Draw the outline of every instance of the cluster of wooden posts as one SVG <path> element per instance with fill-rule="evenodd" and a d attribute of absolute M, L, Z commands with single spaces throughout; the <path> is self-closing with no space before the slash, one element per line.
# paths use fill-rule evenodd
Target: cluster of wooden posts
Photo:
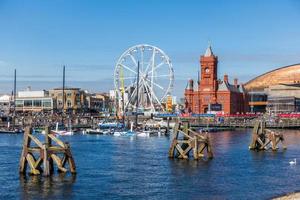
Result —
<path fill-rule="evenodd" d="M 286 149 L 286 146 L 284 144 L 284 139 L 283 134 L 275 131 L 274 130 L 266 129 L 266 122 L 263 120 L 259 120 L 255 123 L 252 134 L 252 139 L 251 143 L 249 147 L 250 150 L 258 150 L 258 151 L 262 150 L 266 150 L 271 148 L 274 152 L 275 151 L 279 148 L 278 145 L 279 143 L 283 143 L 282 144 L 283 149 Z"/>
<path fill-rule="evenodd" d="M 74 160 L 71 151 L 69 143 L 65 143 L 56 137 L 54 133 L 51 131 L 49 127 L 46 127 L 45 132 L 44 138 L 44 142 L 42 142 L 36 137 L 32 133 L 32 127 L 27 127 L 24 134 L 23 147 L 20 160 L 19 171 L 20 173 L 25 174 L 29 164 L 30 174 L 34 175 L 38 175 L 42 173 L 46 176 L 51 175 L 54 171 L 54 163 L 55 163 L 59 172 L 68 172 L 67 165 L 71 173 L 76 173 L 76 169 Z"/>
<path fill-rule="evenodd" d="M 190 128 L 189 122 L 177 122 L 173 130 L 173 138 L 170 146 L 169 153 L 169 158 L 175 158 L 188 159 L 192 151 L 193 158 L 196 159 L 202 158 L 206 156 L 208 158 L 213 158 L 213 155 L 211 141 L 209 134 L 207 132 L 203 133 L 196 132 Z M 274 131 L 275 130 L 266 129 L 266 124 L 264 120 L 258 120 L 255 124 L 252 134 L 252 140 L 249 149 L 258 151 L 271 149 L 275 152 L 278 148 L 279 143 L 282 143 L 283 150 L 287 148 L 284 144 L 284 138 L 282 133 Z"/>
<path fill-rule="evenodd" d="M 210 140 L 209 134 L 207 133 L 200 133 L 196 132 L 190 128 L 190 126 L 189 122 L 177 122 L 173 130 L 173 138 L 169 151 L 169 157 L 172 158 L 176 157 L 177 158 L 188 159 L 191 151 L 195 160 L 196 159 L 202 158 L 206 156 L 208 158 L 213 158 L 212 146 Z"/>
<path fill-rule="evenodd" d="M 55 168 L 54 163 L 59 172 L 68 172 L 68 166 L 71 173 L 76 173 L 75 163 L 71 152 L 70 145 L 58 139 L 48 126 L 45 130 L 44 142 L 42 142 L 32 134 L 32 127 L 27 127 L 24 134 L 23 147 L 21 155 L 19 172 L 25 174 L 29 164 L 30 174 L 37 175 L 42 174 L 48 176 L 52 174 Z M 173 130 L 173 137 L 169 151 L 169 158 L 175 158 L 188 159 L 191 153 L 194 159 L 205 158 L 203 157 L 213 158 L 213 154 L 211 140 L 208 132 L 200 133 L 191 129 L 189 122 L 179 121 L 181 122 L 177 122 Z M 252 135 L 252 141 L 249 147 L 252 150 L 266 150 L 271 148 L 274 151 L 278 149 L 278 144 L 281 142 L 285 150 L 286 148 L 283 143 L 284 139 L 283 134 L 265 128 L 266 123 L 262 120 L 255 122 Z"/>

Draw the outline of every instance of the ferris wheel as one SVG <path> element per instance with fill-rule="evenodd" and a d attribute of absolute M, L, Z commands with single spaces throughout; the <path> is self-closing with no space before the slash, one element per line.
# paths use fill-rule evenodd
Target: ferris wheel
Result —
<path fill-rule="evenodd" d="M 123 101 L 124 109 L 129 111 L 135 109 L 138 105 L 138 109 L 145 111 L 150 111 L 152 112 L 164 110 L 162 103 L 166 101 L 166 97 L 171 94 L 173 88 L 174 76 L 173 68 L 169 57 L 160 49 L 154 46 L 145 44 L 141 44 L 132 47 L 125 51 L 118 60 L 115 67 L 114 76 L 114 80 L 115 88 L 119 97 Z"/>

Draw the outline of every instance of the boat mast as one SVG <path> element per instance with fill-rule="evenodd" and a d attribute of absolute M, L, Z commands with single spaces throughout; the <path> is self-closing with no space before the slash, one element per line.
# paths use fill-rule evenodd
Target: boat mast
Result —
<path fill-rule="evenodd" d="M 65 98 L 65 64 L 63 67 L 63 81 L 62 96 L 62 124 L 64 124 L 64 112 Z"/>
<path fill-rule="evenodd" d="M 122 122 L 124 126 L 125 124 L 125 104 L 124 95 L 125 91 L 124 84 L 124 79 L 123 68 L 121 65 L 120 72 L 121 84 L 122 100 Z"/>
<path fill-rule="evenodd" d="M 13 93 L 14 97 L 13 95 L 14 100 L 13 103 L 14 101 L 13 106 L 13 128 L 15 126 L 15 122 L 16 108 L 16 68 L 14 71 L 14 92 Z"/>
<path fill-rule="evenodd" d="M 137 93 L 136 91 L 137 96 L 136 105 L 136 112 L 135 123 L 137 128 L 138 124 L 138 113 L 139 99 L 139 62 L 138 60 L 137 73 L 137 87 L 136 85 L 137 89 Z"/>
<path fill-rule="evenodd" d="M 63 114 L 64 112 L 65 98 L 65 66 L 63 66 L 63 82 L 62 95 L 63 101 L 62 108 Z"/>

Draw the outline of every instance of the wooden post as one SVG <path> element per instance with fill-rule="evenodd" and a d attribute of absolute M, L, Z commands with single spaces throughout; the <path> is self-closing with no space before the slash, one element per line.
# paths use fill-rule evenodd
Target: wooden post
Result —
<path fill-rule="evenodd" d="M 45 176 L 49 176 L 50 174 L 50 167 L 48 154 L 47 150 L 48 152 L 48 149 L 45 143 L 43 146 L 43 175 Z"/>
<path fill-rule="evenodd" d="M 51 130 L 49 126 L 46 126 L 45 129 L 45 144 L 47 149 L 50 149 L 52 145 L 52 141 L 49 137 L 50 132 Z M 49 169 L 50 174 L 53 173 L 54 169 L 53 158 L 52 160 L 51 155 L 48 155 Z"/>
<path fill-rule="evenodd" d="M 194 159 L 196 159 L 197 161 L 198 157 L 198 139 L 196 135 L 194 137 L 194 146 L 193 153 Z"/>
<path fill-rule="evenodd" d="M 171 118 L 167 117 L 167 129 L 166 133 L 169 134 L 170 124 L 170 119 Z"/>
<path fill-rule="evenodd" d="M 19 173 L 26 174 L 27 163 L 29 165 L 31 170 L 30 173 L 36 175 L 40 174 L 42 170 L 44 176 L 48 176 L 52 174 L 54 170 L 53 162 L 54 160 L 60 172 L 65 172 L 68 170 L 64 166 L 68 161 L 71 173 L 76 173 L 75 162 L 71 153 L 70 145 L 61 141 L 57 138 L 56 138 L 54 134 L 50 132 L 50 128 L 47 126 L 45 129 L 45 141 L 44 145 L 38 138 L 31 134 L 32 129 L 27 126 L 24 134 L 23 147 L 20 160 Z M 35 146 L 31 147 L 31 141 L 35 142 Z M 63 159 L 62 159 L 56 154 L 63 154 Z M 56 145 L 53 145 L 52 142 L 56 142 Z M 39 156 L 36 160 L 37 153 Z"/>
<path fill-rule="evenodd" d="M 171 158 L 178 157 L 176 158 L 188 159 L 189 153 L 191 151 L 193 152 L 193 156 L 195 160 L 199 159 L 199 157 L 203 157 L 204 156 L 204 152 L 206 149 L 208 158 L 212 158 L 213 155 L 212 152 L 211 144 L 207 135 L 196 132 L 189 128 L 189 124 L 187 123 L 186 122 L 182 128 L 179 121 L 175 126 L 173 130 L 173 138 L 169 151 L 169 157 Z"/>
<path fill-rule="evenodd" d="M 30 140 L 29 136 L 30 132 L 30 127 L 26 127 L 25 130 L 23 140 L 23 145 L 20 161 L 19 168 L 19 172 L 25 174 L 26 172 L 27 165 L 26 156 L 28 152 L 28 148 L 30 145 Z"/>
<path fill-rule="evenodd" d="M 280 141 L 283 142 L 284 139 L 282 134 L 277 133 L 274 131 L 267 129 L 266 128 L 266 122 L 263 120 L 259 120 L 261 121 L 256 121 L 256 122 L 253 129 L 252 136 L 252 140 L 249 146 L 249 149 L 252 150 L 258 150 L 256 151 L 262 150 L 266 150 L 270 148 L 270 144 L 271 144 L 271 148 L 274 152 L 275 151 L 279 148 L 277 146 Z M 283 149 L 287 149 L 286 148 L 283 144 Z"/>
<path fill-rule="evenodd" d="M 169 157 L 174 157 L 174 153 L 175 147 L 177 143 L 178 135 L 178 131 L 180 124 L 178 123 L 176 123 L 174 128 L 173 129 L 173 136 L 172 143 L 169 150 Z"/>

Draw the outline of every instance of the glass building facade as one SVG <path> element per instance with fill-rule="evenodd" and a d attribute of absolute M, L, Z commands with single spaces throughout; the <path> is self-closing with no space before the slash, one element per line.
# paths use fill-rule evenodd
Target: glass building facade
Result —
<path fill-rule="evenodd" d="M 52 98 L 25 98 L 23 99 L 20 98 L 16 99 L 16 111 L 40 111 L 53 110 L 54 106 L 54 102 Z"/>

